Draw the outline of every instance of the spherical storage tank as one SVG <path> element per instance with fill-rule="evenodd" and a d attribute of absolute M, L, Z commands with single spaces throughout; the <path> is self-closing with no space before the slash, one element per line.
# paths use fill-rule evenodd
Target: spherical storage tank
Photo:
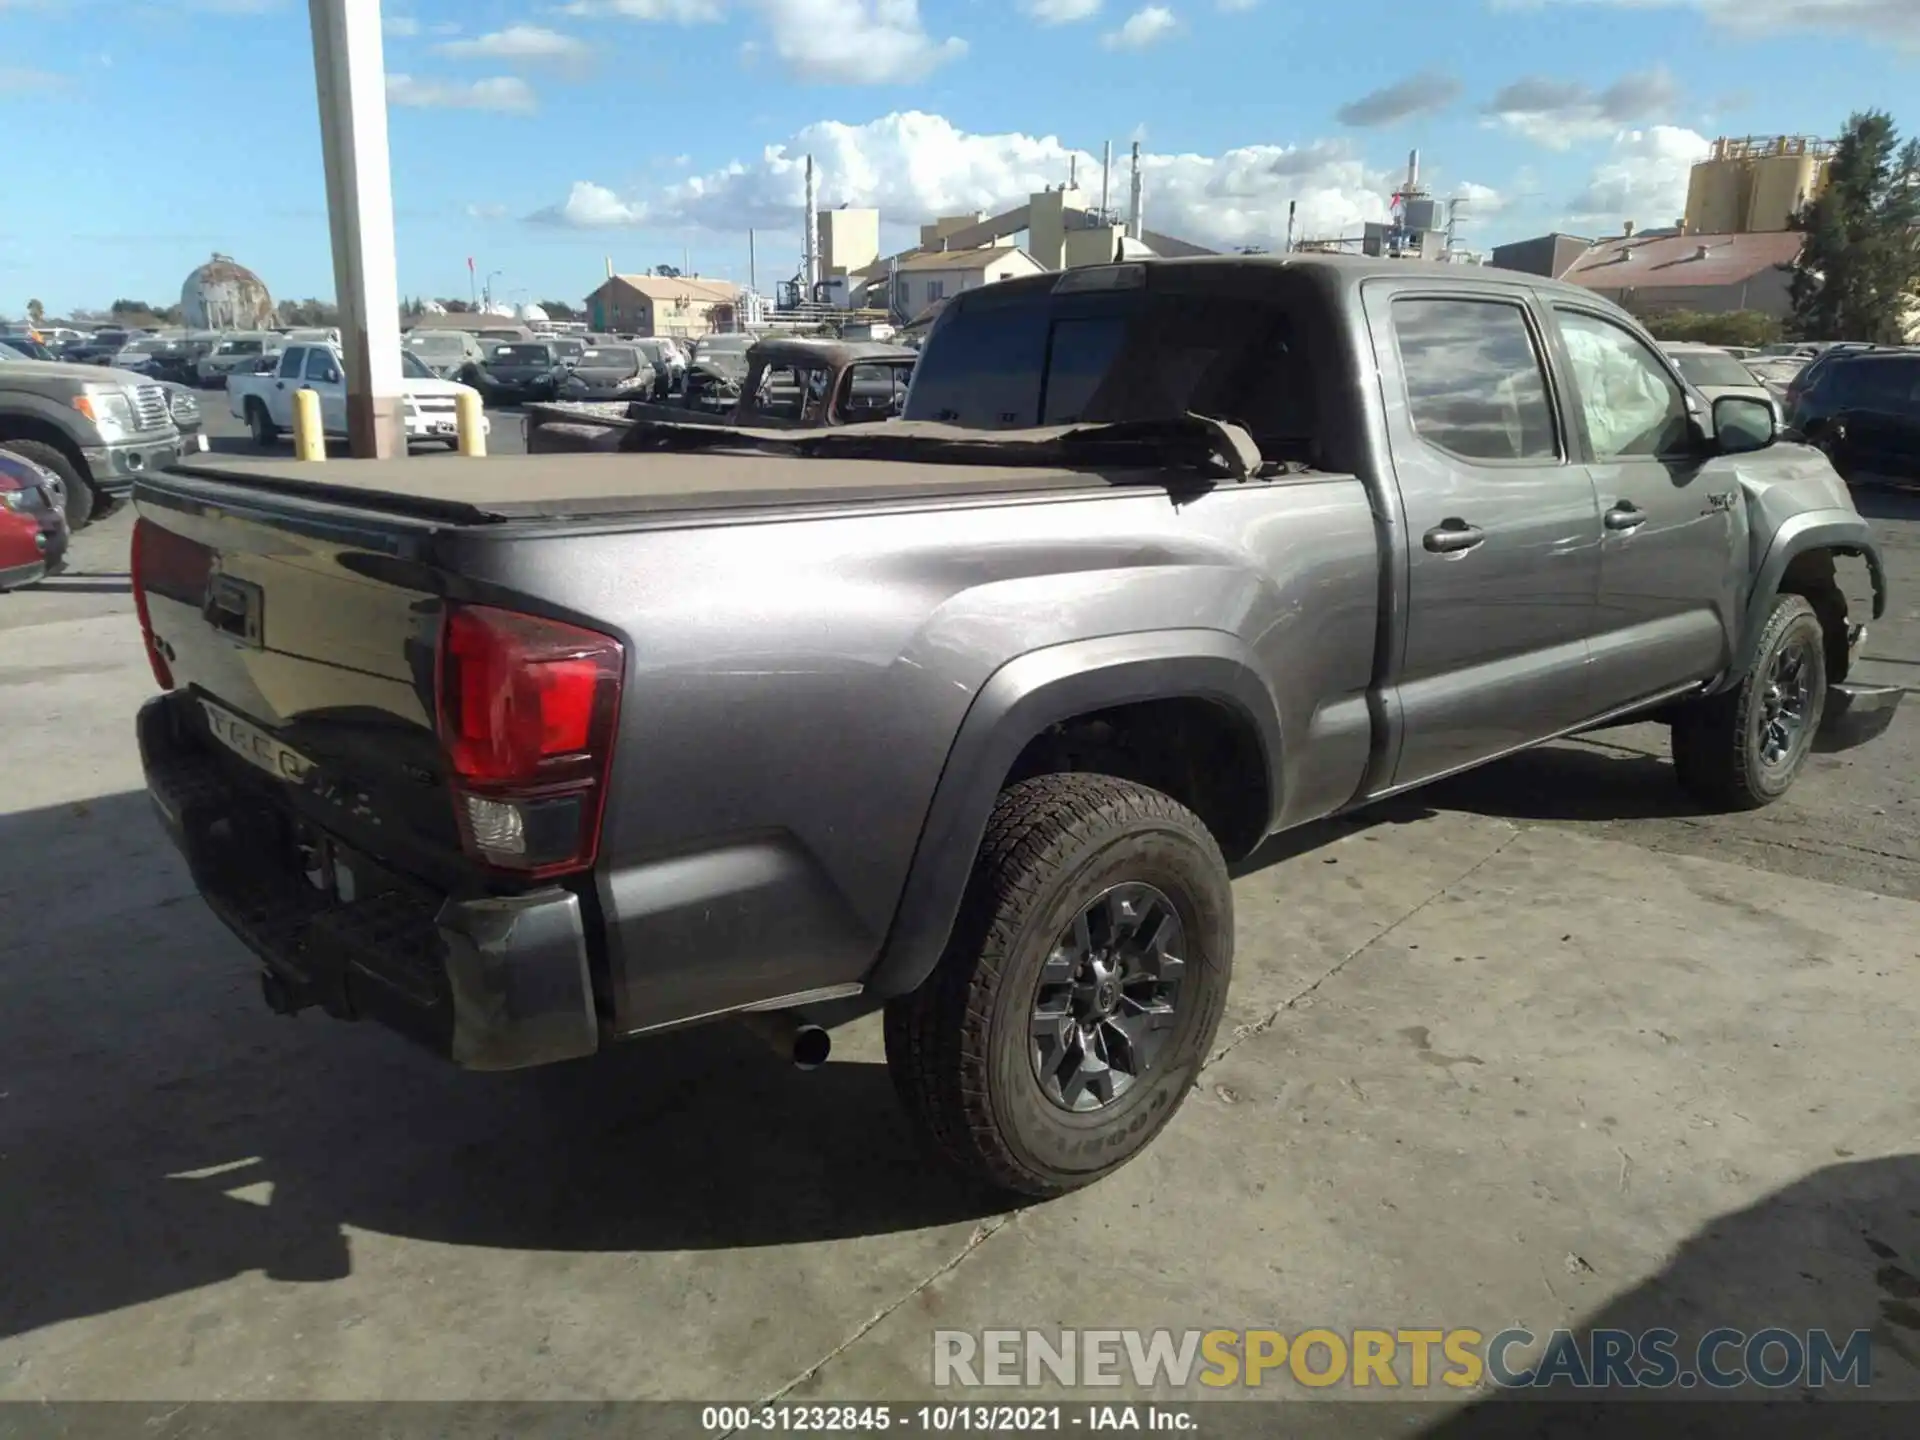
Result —
<path fill-rule="evenodd" d="M 536 304 L 522 304 L 515 307 L 514 314 L 516 319 L 528 324 L 548 322 L 549 317 L 544 309 Z"/>
<path fill-rule="evenodd" d="M 182 288 L 181 301 L 184 324 L 191 329 L 220 330 L 233 329 L 248 330 L 269 328 L 275 321 L 274 306 L 266 286 L 254 273 L 233 261 L 230 257 L 216 253 L 188 276 Z"/>

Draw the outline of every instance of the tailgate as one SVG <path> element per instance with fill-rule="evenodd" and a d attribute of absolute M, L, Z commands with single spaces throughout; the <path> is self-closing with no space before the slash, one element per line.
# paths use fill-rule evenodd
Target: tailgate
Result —
<path fill-rule="evenodd" d="M 457 865 L 459 848 L 434 719 L 435 657 L 442 611 L 442 578 L 424 557 L 426 532 L 366 511 L 338 511 L 327 524 L 277 509 L 270 493 L 214 505 L 171 495 L 162 483 L 141 487 L 135 542 L 135 584 L 156 655 L 177 691 L 189 696 L 188 721 L 233 769 L 358 847 L 428 878 Z"/>

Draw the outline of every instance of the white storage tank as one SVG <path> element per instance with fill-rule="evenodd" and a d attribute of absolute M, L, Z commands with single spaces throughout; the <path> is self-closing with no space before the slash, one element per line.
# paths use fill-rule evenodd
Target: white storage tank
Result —
<path fill-rule="evenodd" d="M 190 330 L 257 330 L 269 328 L 275 323 L 275 308 L 265 284 L 253 272 L 233 261 L 232 257 L 216 253 L 210 260 L 193 271 L 182 285 L 181 300 L 184 325 Z"/>

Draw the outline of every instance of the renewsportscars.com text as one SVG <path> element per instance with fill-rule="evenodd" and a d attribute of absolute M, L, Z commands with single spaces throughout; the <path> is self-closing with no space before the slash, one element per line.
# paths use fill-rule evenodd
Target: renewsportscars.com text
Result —
<path fill-rule="evenodd" d="M 1311 1329 L 1290 1333 L 1274 1330 L 1033 1330 L 935 1331 L 931 1380 L 936 1388 L 1015 1387 L 1241 1387 L 1282 1386 L 1469 1390 L 1485 1386 L 1508 1389 L 1735 1389 L 1746 1385 L 1772 1390 L 1869 1385 L 1872 1373 L 1870 1332 L 1713 1329 L 1687 1343 L 1673 1329 L 1572 1331 L 1558 1328 L 1542 1337 L 1520 1327 L 1489 1333 L 1469 1328 Z"/>

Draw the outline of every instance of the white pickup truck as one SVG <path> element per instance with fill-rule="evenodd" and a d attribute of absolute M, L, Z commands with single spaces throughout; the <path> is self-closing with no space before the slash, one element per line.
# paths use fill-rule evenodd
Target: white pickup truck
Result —
<path fill-rule="evenodd" d="M 228 375 L 226 385 L 232 414 L 247 421 L 254 442 L 263 447 L 271 446 L 293 427 L 294 393 L 312 388 L 319 396 L 323 430 L 326 435 L 344 437 L 348 432 L 344 369 L 340 351 L 332 344 L 290 344 L 278 357 L 278 365 L 269 373 Z M 401 359 L 405 425 L 409 441 L 458 443 L 456 397 L 472 388 L 438 378 L 412 354 L 402 350 Z M 483 434 L 491 425 L 482 417 Z"/>

